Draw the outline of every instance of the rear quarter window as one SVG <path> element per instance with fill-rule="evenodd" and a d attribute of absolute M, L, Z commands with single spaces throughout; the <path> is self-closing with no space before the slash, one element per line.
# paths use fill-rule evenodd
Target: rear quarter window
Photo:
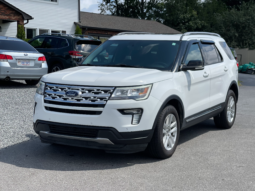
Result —
<path fill-rule="evenodd" d="M 20 51 L 30 51 L 37 52 L 37 50 L 31 46 L 31 45 L 24 41 L 7 40 L 0 40 L 0 49 L 3 50 Z"/>
<path fill-rule="evenodd" d="M 101 44 L 101 42 L 96 42 L 98 41 L 93 42 L 83 41 L 77 41 L 75 47 L 77 48 L 75 49 L 81 52 L 88 53 L 90 53 L 91 52 Z"/>
<path fill-rule="evenodd" d="M 235 59 L 230 49 L 226 43 L 227 42 L 219 42 L 221 46 L 222 47 L 229 58 L 231 60 L 235 60 Z"/>

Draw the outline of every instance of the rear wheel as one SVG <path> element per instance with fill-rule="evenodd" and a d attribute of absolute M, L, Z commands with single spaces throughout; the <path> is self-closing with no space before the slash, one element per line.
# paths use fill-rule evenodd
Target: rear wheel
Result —
<path fill-rule="evenodd" d="M 29 85 L 37 85 L 39 83 L 40 79 L 38 80 L 25 80 L 26 84 Z"/>
<path fill-rule="evenodd" d="M 54 64 L 54 65 L 50 67 L 50 69 L 49 73 L 56 72 L 61 70 L 64 68 L 59 64 Z"/>
<path fill-rule="evenodd" d="M 228 129 L 232 127 L 234 123 L 236 116 L 236 97 L 235 93 L 231 90 L 229 90 L 226 101 L 224 110 L 221 113 L 214 117 L 214 121 L 216 126 L 223 129 Z"/>
<path fill-rule="evenodd" d="M 170 105 L 170 106 L 165 107 L 161 112 L 158 119 L 157 123 L 152 139 L 147 148 L 147 152 L 151 155 L 158 158 L 165 159 L 171 157 L 175 151 L 176 148 L 178 143 L 180 131 L 180 125 L 178 113 L 174 107 Z"/>

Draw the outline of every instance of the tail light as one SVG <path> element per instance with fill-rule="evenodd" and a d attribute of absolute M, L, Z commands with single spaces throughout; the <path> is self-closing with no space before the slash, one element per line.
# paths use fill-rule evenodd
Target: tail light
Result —
<path fill-rule="evenodd" d="M 239 63 L 237 61 L 236 63 L 237 67 L 239 67 Z"/>
<path fill-rule="evenodd" d="M 9 55 L 1 54 L 0 55 L 0 61 L 3 62 L 8 62 L 8 60 L 13 60 L 13 57 Z"/>
<path fill-rule="evenodd" d="M 83 58 L 83 57 L 82 53 L 81 55 L 79 51 L 69 51 L 69 53 L 71 57 L 76 59 Z"/>
<path fill-rule="evenodd" d="M 41 56 L 43 57 L 39 57 L 38 60 L 39 61 L 45 62 L 46 60 L 45 56 Z"/>

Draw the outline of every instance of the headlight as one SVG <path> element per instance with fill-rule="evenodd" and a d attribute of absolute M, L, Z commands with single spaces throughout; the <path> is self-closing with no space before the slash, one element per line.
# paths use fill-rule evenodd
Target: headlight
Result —
<path fill-rule="evenodd" d="M 37 93 L 41 95 L 45 94 L 44 93 L 45 85 L 45 83 L 40 81 L 39 84 L 38 89 L 37 87 L 36 93 Z"/>
<path fill-rule="evenodd" d="M 120 88 L 116 88 L 116 89 L 112 95 L 111 100 L 123 100 L 127 99 L 142 100 L 147 99 L 150 93 L 152 85 L 144 85 L 146 86 L 130 87 Z"/>

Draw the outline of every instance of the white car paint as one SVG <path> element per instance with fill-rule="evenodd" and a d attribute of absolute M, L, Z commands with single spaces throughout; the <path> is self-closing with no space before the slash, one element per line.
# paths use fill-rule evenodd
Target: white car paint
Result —
<path fill-rule="evenodd" d="M 137 86 L 141 85 L 152 84 L 152 89 L 148 99 L 139 101 L 131 100 L 109 100 L 104 109 L 95 109 L 93 110 L 103 111 L 101 115 L 82 115 L 58 113 L 45 110 L 45 104 L 42 95 L 36 94 L 35 99 L 37 103 L 33 121 L 42 120 L 69 124 L 102 126 L 113 127 L 120 132 L 129 132 L 147 130 L 151 129 L 158 113 L 162 105 L 168 97 L 173 95 L 179 97 L 183 104 L 185 114 L 184 118 L 188 117 L 219 104 L 224 103 L 228 89 L 232 81 L 237 82 L 237 69 L 236 62 L 228 58 L 226 54 L 217 42 L 225 40 L 219 37 L 202 35 L 199 35 L 192 38 L 184 36 L 183 40 L 205 39 L 214 40 L 218 49 L 223 57 L 223 63 L 213 65 L 205 66 L 204 70 L 192 71 L 182 71 L 178 72 L 164 71 L 153 69 L 131 68 L 101 67 L 85 66 L 68 69 L 44 76 L 41 81 L 48 83 L 71 85 L 119 87 Z M 121 35 L 112 37 L 110 40 L 164 40 L 179 40 L 181 35 L 150 35 Z M 138 125 L 131 125 L 131 116 L 120 114 L 116 109 L 126 109 L 128 108 L 142 108 L 144 111 L 141 121 Z M 58 108 L 73 109 L 73 107 L 65 106 L 55 106 Z M 82 108 L 84 110 L 89 108 Z M 226 72 L 225 67 L 228 69 Z M 81 108 L 75 108 L 80 110 Z"/>

